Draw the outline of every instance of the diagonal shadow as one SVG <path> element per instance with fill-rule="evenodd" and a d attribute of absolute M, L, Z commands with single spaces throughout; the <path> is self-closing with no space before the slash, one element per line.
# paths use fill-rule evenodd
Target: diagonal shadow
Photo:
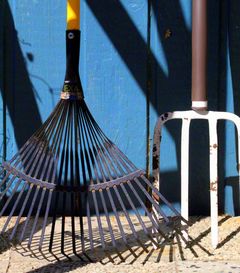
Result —
<path fill-rule="evenodd" d="M 4 36 L 1 51 L 4 52 L 4 56 L 2 60 L 0 60 L 2 63 L 4 73 L 3 77 L 0 77 L 0 89 L 5 100 L 4 102 L 6 105 L 12 122 L 17 145 L 20 148 L 23 144 L 42 124 L 42 122 L 34 94 L 34 88 L 29 77 L 29 74 L 26 65 L 26 61 L 23 55 L 20 45 L 17 31 L 15 28 L 14 21 L 8 1 L 0 1 L 0 8 L 3 9 L 4 17 Z"/>
<path fill-rule="evenodd" d="M 157 27 L 157 34 L 164 51 L 168 67 L 168 75 L 164 74 L 163 70 L 153 52 L 150 53 L 152 68 L 152 88 L 150 96 L 150 103 L 158 115 L 166 111 L 183 110 L 190 109 L 191 75 L 191 32 L 186 26 L 179 0 L 171 1 L 158 0 L 160 1 L 150 1 L 152 8 L 152 13 L 155 19 Z M 120 1 L 114 1 L 110 0 L 102 1 L 94 1 L 86 0 L 88 6 L 123 60 L 145 96 L 148 97 L 147 81 L 145 68 L 148 49 L 148 45 L 134 24 L 134 23 Z M 209 202 L 206 202 L 206 196 L 209 201 L 209 185 L 208 142 L 207 123 L 201 122 L 191 127 L 191 141 L 190 145 L 191 163 L 191 173 L 195 173 L 191 178 L 190 188 L 191 204 L 191 214 L 209 214 Z M 219 53 L 219 15 L 220 5 L 219 1 L 208 1 L 208 17 L 209 25 L 208 38 L 209 42 L 208 51 L 208 55 L 212 57 L 208 59 L 208 79 L 209 101 L 210 106 L 213 110 L 217 108 L 217 99 L 219 63 L 218 61 Z M 161 191 L 165 195 L 173 202 L 179 202 L 180 198 L 179 168 L 180 164 L 180 141 L 179 134 L 181 125 L 174 124 L 166 126 L 177 147 L 177 170 L 168 172 L 162 174 L 162 180 L 168 182 L 161 184 Z M 176 188 L 173 194 L 170 188 Z M 171 35 L 165 35 L 168 31 Z M 171 180 L 171 187 L 168 185 Z"/>

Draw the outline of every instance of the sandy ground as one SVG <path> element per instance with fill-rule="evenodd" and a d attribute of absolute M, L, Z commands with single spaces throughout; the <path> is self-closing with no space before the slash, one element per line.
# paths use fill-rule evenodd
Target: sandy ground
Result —
<path fill-rule="evenodd" d="M 8 238 L 14 226 L 14 218 L 11 222 L 6 232 L 0 236 L 0 273 L 5 272 L 23 273 L 28 272 L 75 272 L 108 273 L 120 272 L 118 273 L 149 272 L 153 273 L 162 272 L 219 272 L 236 272 L 240 273 L 240 217 L 232 217 L 225 215 L 219 218 L 219 245 L 217 249 L 211 248 L 210 218 L 191 218 L 193 224 L 189 229 L 189 243 L 187 247 L 184 247 L 181 234 L 176 236 L 168 242 L 162 240 L 158 249 L 155 249 L 152 244 L 144 234 L 139 226 L 137 230 L 137 234 L 146 247 L 145 249 L 133 240 L 128 223 L 123 221 L 124 230 L 129 233 L 128 242 L 131 247 L 127 248 L 123 243 L 121 237 L 116 236 L 116 240 L 118 247 L 118 251 L 114 248 L 110 246 L 110 238 L 108 230 L 104 230 L 106 245 L 105 252 L 101 246 L 101 241 L 98 234 L 97 221 L 93 221 L 94 241 L 94 252 L 90 250 L 90 246 L 86 234 L 86 252 L 93 262 L 87 262 L 85 255 L 80 255 L 86 262 L 82 261 L 72 253 L 71 242 L 72 238 L 66 229 L 65 245 L 66 249 L 64 256 L 60 251 L 61 241 L 61 222 L 58 221 L 56 227 L 56 235 L 54 238 L 54 251 L 53 255 L 49 253 L 47 244 L 49 237 L 46 235 L 46 245 L 44 245 L 42 253 L 39 252 L 38 246 L 41 228 L 40 223 L 30 251 L 27 247 L 28 238 L 20 245 L 16 239 L 10 244 Z M 0 229 L 6 219 L 0 218 Z M 50 230 L 50 224 L 47 228 L 46 233 L 49 234 Z M 67 220 L 68 225 L 70 228 L 70 219 Z"/>

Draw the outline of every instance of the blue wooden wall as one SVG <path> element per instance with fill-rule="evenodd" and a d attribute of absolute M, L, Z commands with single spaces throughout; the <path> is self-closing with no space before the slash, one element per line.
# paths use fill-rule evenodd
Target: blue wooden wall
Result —
<path fill-rule="evenodd" d="M 191 63 L 191 0 L 185 0 L 148 0 L 82 0 L 81 15 L 81 26 L 82 30 L 81 43 L 80 72 L 87 104 L 102 129 L 138 167 L 146 169 L 151 161 L 149 147 L 152 143 L 153 129 L 158 116 L 165 111 L 182 110 L 190 109 Z M 59 0 L 52 1 L 42 0 L 5 0 L 0 2 L 0 88 L 1 92 L 0 103 L 0 152 L 1 160 L 6 156 L 9 160 L 28 138 L 46 119 L 58 101 L 65 70 L 65 1 Z M 209 29 L 208 34 L 208 79 L 209 107 L 213 110 L 230 111 L 240 115 L 240 89 L 240 68 L 238 64 L 240 57 L 240 4 L 238 0 L 210 0 L 208 6 Z M 208 132 L 206 122 L 199 122 L 191 126 L 191 143 L 190 206 L 192 214 L 209 214 L 208 155 Z M 234 127 L 228 123 L 219 125 L 220 155 L 220 207 L 222 211 L 235 215 L 239 213 L 239 204 L 237 178 Z M 162 190 L 166 197 L 178 207 L 180 203 L 180 134 L 181 124 L 173 122 L 164 129 L 161 159 Z"/>

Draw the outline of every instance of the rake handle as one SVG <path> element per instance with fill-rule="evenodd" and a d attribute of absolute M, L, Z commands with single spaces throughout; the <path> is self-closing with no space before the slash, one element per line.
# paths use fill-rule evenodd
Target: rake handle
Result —
<path fill-rule="evenodd" d="M 207 83 L 206 74 L 207 50 L 207 0 L 193 0 L 192 3 L 192 110 L 207 110 L 207 98 L 206 81 Z"/>
<path fill-rule="evenodd" d="M 79 75 L 79 64 L 80 42 L 80 0 L 67 0 L 67 19 L 66 42 L 66 71 L 64 83 L 63 88 L 61 94 L 61 99 L 81 99 L 84 97 L 83 94 L 81 83 Z"/>
<path fill-rule="evenodd" d="M 67 0 L 67 30 L 79 30 L 80 28 L 80 0 Z"/>

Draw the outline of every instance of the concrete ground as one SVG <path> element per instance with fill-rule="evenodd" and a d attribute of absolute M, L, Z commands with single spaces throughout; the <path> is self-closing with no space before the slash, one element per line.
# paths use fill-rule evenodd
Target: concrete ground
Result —
<path fill-rule="evenodd" d="M 139 228 L 139 237 L 143 239 L 147 248 L 144 250 L 141 246 L 131 243 L 131 251 L 121 243 L 121 238 L 117 238 L 120 246 L 119 253 L 109 247 L 104 253 L 100 246 L 100 240 L 96 236 L 95 241 L 96 241 L 94 254 L 90 249 L 87 252 L 94 262 L 83 262 L 71 254 L 71 248 L 68 257 L 62 255 L 60 251 L 60 221 L 57 224 L 56 231 L 57 235 L 54 241 L 55 250 L 54 255 L 49 254 L 46 246 L 41 254 L 38 250 L 37 240 L 30 251 L 26 246 L 27 240 L 20 244 L 15 241 L 9 244 L 8 237 L 14 225 L 14 220 L 10 225 L 8 230 L 0 238 L 0 273 L 4 272 L 22 273 L 29 272 L 71 272 L 112 273 L 116 272 L 123 273 L 134 273 L 132 272 L 153 273 L 162 272 L 166 273 L 179 272 L 209 272 L 213 273 L 228 272 L 236 272 L 240 273 L 240 217 L 232 217 L 226 215 L 219 217 L 219 245 L 217 249 L 212 249 L 211 245 L 210 218 L 191 218 L 193 224 L 189 229 L 189 235 L 190 241 L 188 246 L 184 248 L 180 235 L 175 236 L 174 240 L 167 243 L 163 242 L 158 249 L 154 249 L 151 243 L 144 239 L 142 234 Z M 1 218 L 0 223 L 0 229 L 6 219 Z M 93 225 L 97 231 L 97 222 L 95 221 Z M 124 223 L 126 229 L 129 228 L 127 223 Z M 105 237 L 107 242 L 109 237 Z M 66 237 L 66 245 L 68 239 Z"/>

